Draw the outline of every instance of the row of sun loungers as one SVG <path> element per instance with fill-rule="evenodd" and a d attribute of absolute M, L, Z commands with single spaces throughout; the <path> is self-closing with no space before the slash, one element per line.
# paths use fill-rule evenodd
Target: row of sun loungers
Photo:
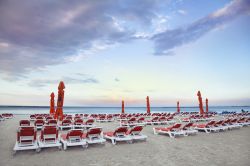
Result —
<path fill-rule="evenodd" d="M 208 117 L 198 116 L 189 116 L 191 117 L 180 118 L 179 121 L 184 122 L 204 122 L 214 120 L 214 117 L 206 116 Z"/>
<path fill-rule="evenodd" d="M 223 111 L 223 112 L 219 114 L 224 115 L 231 115 L 244 116 L 249 116 L 250 114 L 250 112 L 246 111 L 247 112 L 236 113 L 238 112 L 233 112 Z"/>
<path fill-rule="evenodd" d="M 142 117 L 152 117 L 150 118 L 157 116 L 159 117 L 164 116 L 168 117 L 169 116 L 176 116 L 174 115 L 183 116 L 191 116 L 191 118 L 194 117 L 194 119 L 199 119 L 199 118 L 196 117 L 203 117 L 201 119 L 205 118 L 209 116 L 209 117 L 217 115 L 217 113 L 215 112 L 211 112 L 203 114 L 205 115 L 200 116 L 198 112 L 190 112 L 172 113 L 168 113 L 164 112 L 166 113 L 133 113 L 115 114 L 75 114 L 74 117 L 75 118 L 87 119 L 91 118 L 97 120 L 101 122 L 109 122 L 114 120 L 117 119 L 117 120 L 126 119 L 128 120 L 133 117 L 137 118 Z M 43 116 L 45 119 L 47 116 L 51 116 L 48 114 L 33 114 L 32 116 L 31 114 L 31 119 L 37 119 L 34 117 L 39 116 Z M 241 115 L 243 116 L 247 114 L 249 115 L 248 111 L 247 113 L 232 113 L 236 115 Z M 66 117 L 70 117 L 73 118 L 73 116 L 71 115 L 64 114 L 64 120 Z M 231 115 L 233 114 L 228 114 Z"/>
<path fill-rule="evenodd" d="M 142 118 L 150 118 L 152 119 L 156 117 L 161 118 L 159 117 L 173 118 L 177 115 L 181 116 L 185 116 L 189 115 L 190 116 L 188 120 L 189 122 L 193 121 L 194 122 L 203 121 L 207 121 L 212 120 L 208 118 L 210 118 L 216 114 L 217 113 L 210 113 L 200 116 L 197 112 L 193 112 L 189 113 L 186 112 L 182 113 L 140 113 L 136 113 L 130 114 L 126 113 L 122 114 L 82 114 L 68 115 L 65 114 L 63 119 L 68 119 L 72 120 L 79 119 L 93 119 L 97 122 L 111 122 L 115 120 L 122 121 L 130 120 L 132 118 L 137 118 L 135 119 Z M 44 119 L 51 118 L 49 114 L 35 114 L 30 116 L 30 120 L 34 120 L 41 117 Z M 153 123 L 148 123 L 151 124 Z"/>
<path fill-rule="evenodd" d="M 145 126 L 146 124 L 145 118 L 143 117 L 138 118 L 138 119 L 134 117 L 131 118 L 127 120 L 123 119 L 124 120 L 120 120 L 120 126 L 125 126 L 129 127 L 134 126 Z"/>
<path fill-rule="evenodd" d="M 34 121 L 34 125 L 37 129 L 41 129 L 44 125 L 54 125 L 58 126 L 60 130 L 69 129 L 79 129 L 95 127 L 93 119 L 89 119 L 85 121 L 84 121 L 81 119 L 76 119 L 73 121 L 72 121 L 69 119 L 65 119 L 60 123 L 56 122 L 58 121 L 54 119 L 47 119 L 46 121 L 42 119 L 37 119 Z M 30 120 L 21 120 L 19 123 L 20 126 L 30 126 L 31 124 Z"/>
<path fill-rule="evenodd" d="M 96 122 L 113 122 L 114 120 L 114 119 L 113 115 L 101 115 L 96 118 Z"/>
<path fill-rule="evenodd" d="M 211 121 L 205 124 L 198 124 L 195 126 L 197 130 L 205 131 L 206 133 L 215 132 L 224 131 L 237 128 L 241 128 L 243 125 L 244 127 L 243 123 L 239 123 L 241 122 L 237 119 L 227 119 L 227 120 Z"/>
<path fill-rule="evenodd" d="M 104 132 L 104 137 L 111 140 L 112 144 L 116 144 L 116 142 L 121 141 L 126 141 L 130 143 L 135 140 L 146 140 L 147 138 L 147 136 L 142 134 L 141 132 L 143 128 L 142 126 L 135 126 L 130 129 L 129 131 L 127 127 L 119 127 L 113 132 Z"/>
<path fill-rule="evenodd" d="M 173 116 L 168 117 L 162 116 L 160 117 L 156 116 L 149 120 L 145 120 L 145 119 L 146 118 L 142 117 L 137 118 L 133 117 L 127 120 L 128 119 L 121 119 L 120 122 L 120 126 L 133 126 L 138 125 L 142 126 L 149 125 L 158 125 L 171 124 L 175 123 L 175 119 L 174 121 Z"/>
<path fill-rule="evenodd" d="M 16 143 L 14 147 L 14 151 L 34 149 L 39 152 L 42 148 L 55 147 L 66 149 L 71 146 L 81 146 L 85 148 L 92 144 L 105 144 L 106 140 L 109 140 L 114 145 L 121 141 L 129 143 L 139 140 L 147 140 L 147 136 L 142 133 L 144 125 L 152 125 L 156 124 L 163 125 L 171 125 L 166 127 L 154 127 L 153 130 L 154 134 L 166 134 L 173 138 L 180 136 L 184 136 L 195 135 L 199 132 L 205 132 L 207 133 L 225 131 L 235 129 L 239 129 L 245 126 L 250 126 L 250 119 L 248 116 L 240 117 L 238 116 L 234 118 L 232 117 L 215 121 L 211 119 L 211 120 L 205 123 L 201 123 L 189 122 L 185 124 L 176 123 L 172 114 L 166 114 L 166 116 L 156 116 L 147 121 L 145 117 L 132 117 L 128 120 L 120 120 L 120 126 L 113 131 L 107 131 L 103 132 L 102 128 L 93 126 L 94 118 L 90 119 L 78 118 L 82 116 L 65 116 L 64 120 L 60 122 L 47 115 L 36 115 L 32 121 L 28 120 L 21 120 L 19 123 L 20 127 L 18 129 Z M 66 132 L 59 131 L 67 128 L 71 129 Z M 89 120 L 91 120 L 92 125 L 85 123 Z M 40 128 L 41 132 L 37 132 Z M 105 120 L 108 115 L 105 115 Z M 206 117 L 210 118 L 211 116 Z"/>
<path fill-rule="evenodd" d="M 247 118 L 243 117 L 239 119 L 230 119 L 215 121 L 213 120 L 207 123 L 203 124 L 195 124 L 191 122 L 184 125 L 177 123 L 171 126 L 167 127 L 157 127 L 153 128 L 154 134 L 168 134 L 171 138 L 175 138 L 177 136 L 186 136 L 190 135 L 197 134 L 198 131 L 203 131 L 207 133 L 225 131 L 227 130 L 238 129 L 244 126 L 250 126 L 250 118 Z"/>
<path fill-rule="evenodd" d="M 2 113 L 4 114 L 0 114 L 0 121 L 4 121 L 6 119 L 12 119 L 13 118 L 13 114 L 9 113 Z"/>
<path fill-rule="evenodd" d="M 174 121 L 173 116 L 171 116 L 167 117 L 163 116 L 159 117 L 157 116 L 146 122 L 148 125 L 152 125 L 167 124 L 171 124 L 175 123 L 175 119 Z"/>
<path fill-rule="evenodd" d="M 153 128 L 154 134 L 168 134 L 171 138 L 175 138 L 177 136 L 184 136 L 193 135 L 198 133 L 198 131 L 193 128 L 194 123 L 189 123 L 183 126 L 181 125 L 183 124 L 178 123 L 176 124 L 175 124 L 169 127 L 159 127 Z"/>
<path fill-rule="evenodd" d="M 119 127 L 113 131 L 103 132 L 101 127 L 94 127 L 87 129 L 86 133 L 81 129 L 73 129 L 69 130 L 66 134 L 59 134 L 59 130 L 58 126 L 54 125 L 46 125 L 42 126 L 41 133 L 37 138 L 37 128 L 34 126 L 30 126 L 30 121 L 26 120 L 23 120 L 19 123 L 23 125 L 19 127 L 17 133 L 17 139 L 16 143 L 14 147 L 14 152 L 21 150 L 27 150 L 34 149 L 38 152 L 43 148 L 54 147 L 58 147 L 60 150 L 62 146 L 64 150 L 71 146 L 81 146 L 87 148 L 89 144 L 104 144 L 106 141 L 106 139 L 111 140 L 112 144 L 116 145 L 116 142 L 123 141 L 130 143 L 136 140 L 146 140 L 148 137 L 140 133 L 144 127 L 140 126 L 133 126 L 130 130 L 126 127 Z"/>
<path fill-rule="evenodd" d="M 62 144 L 65 151 L 66 150 L 68 146 L 78 146 L 80 145 L 86 148 L 88 144 L 105 142 L 105 140 L 99 136 L 102 133 L 101 128 L 93 128 L 88 130 L 86 134 L 84 134 L 82 130 L 78 129 L 70 130 L 67 134 L 63 134 L 59 135 L 59 131 L 57 126 L 43 126 L 42 130 L 41 131 L 41 135 L 40 135 L 37 140 L 37 130 L 35 127 L 31 126 L 23 126 L 18 128 L 17 135 L 17 140 L 14 149 L 14 151 L 22 150 L 26 150 L 35 149 L 38 153 L 42 148 L 53 147 L 57 147 L 61 150 Z"/>
<path fill-rule="evenodd" d="M 132 114 L 123 114 L 121 115 L 126 115 L 126 118 L 120 119 L 119 118 L 120 124 L 120 126 L 128 126 L 143 125 L 141 126 L 150 125 L 156 125 L 167 124 L 171 124 L 175 123 L 174 116 L 173 114 L 168 113 L 164 113 L 165 116 L 164 117 L 163 114 L 158 114 L 162 116 L 155 116 L 150 119 L 151 120 L 146 120 L 144 116 L 138 117 L 132 117 Z M 60 129 L 69 128 L 70 128 L 71 125 L 66 125 L 67 123 L 71 124 L 74 123 L 78 123 L 73 125 L 78 126 L 76 125 L 79 124 L 78 127 L 81 127 L 81 125 L 85 125 L 82 117 L 77 115 L 73 117 L 73 116 L 68 115 L 66 116 L 65 116 L 61 126 L 60 125 Z M 114 117 L 111 115 L 101 115 L 103 116 L 99 116 L 95 119 L 91 118 L 92 119 L 88 119 L 86 123 L 94 123 L 94 121 L 99 122 L 110 122 L 114 121 Z M 30 121 L 44 120 L 45 121 L 53 120 L 53 117 L 49 116 L 33 115 L 30 116 Z M 68 122 L 69 119 L 72 122 Z M 159 115 L 157 114 L 155 114 L 155 115 Z M 77 122 L 78 120 L 79 122 L 79 123 Z M 129 118 L 127 117 L 131 117 Z"/>
<path fill-rule="evenodd" d="M 62 130 L 66 128 L 66 129 L 69 128 L 77 129 L 78 127 L 78 129 L 81 128 L 79 129 L 86 128 L 95 127 L 94 122 L 94 120 L 93 119 L 89 119 L 85 121 L 84 121 L 81 119 L 77 119 L 72 122 L 71 120 L 67 119 L 66 119 L 62 121 L 61 125 L 59 125 L 59 128 Z"/>

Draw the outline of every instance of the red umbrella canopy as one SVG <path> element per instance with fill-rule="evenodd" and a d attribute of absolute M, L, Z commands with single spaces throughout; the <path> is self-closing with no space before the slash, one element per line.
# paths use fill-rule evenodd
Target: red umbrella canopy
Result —
<path fill-rule="evenodd" d="M 177 113 L 180 113 L 180 108 L 179 101 L 177 101 Z"/>
<path fill-rule="evenodd" d="M 55 108 L 53 107 L 55 107 L 54 98 L 55 96 L 53 92 L 52 92 L 50 96 L 51 97 L 50 100 L 50 113 L 52 116 L 55 112 Z"/>
<path fill-rule="evenodd" d="M 208 99 L 206 97 L 206 113 L 208 113 Z"/>
<path fill-rule="evenodd" d="M 200 114 L 203 114 L 204 112 L 203 106 L 202 99 L 200 91 L 199 90 L 197 94 L 199 103 Z"/>
<path fill-rule="evenodd" d="M 55 118 L 59 118 L 61 121 L 63 118 L 63 110 L 64 96 L 64 92 L 65 86 L 63 81 L 62 80 L 59 84 L 58 89 L 58 95 L 57 104 L 57 108 Z"/>
<path fill-rule="evenodd" d="M 124 115 L 125 111 L 124 104 L 124 100 L 122 100 L 122 112 Z"/>
<path fill-rule="evenodd" d="M 146 99 L 147 105 L 147 113 L 150 113 L 150 106 L 149 97 L 148 95 Z"/>

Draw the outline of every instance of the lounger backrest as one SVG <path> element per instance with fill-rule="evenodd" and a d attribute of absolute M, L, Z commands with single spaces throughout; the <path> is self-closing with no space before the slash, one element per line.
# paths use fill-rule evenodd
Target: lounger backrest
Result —
<path fill-rule="evenodd" d="M 206 126 L 210 126 L 215 124 L 217 122 L 215 121 L 211 121 L 207 123 Z"/>
<path fill-rule="evenodd" d="M 231 119 L 230 122 L 232 123 L 236 123 L 237 121 L 237 119 L 235 118 L 233 119 Z"/>
<path fill-rule="evenodd" d="M 140 122 L 145 120 L 145 118 L 143 117 L 141 117 L 137 120 Z"/>
<path fill-rule="evenodd" d="M 81 119 L 76 119 L 74 123 L 77 124 L 82 124 L 83 122 L 83 120 Z"/>
<path fill-rule="evenodd" d="M 70 119 L 64 119 L 62 122 L 63 127 L 65 125 L 70 125 L 72 123 Z"/>
<path fill-rule="evenodd" d="M 49 125 L 57 125 L 57 120 L 53 119 L 50 119 L 48 122 Z"/>
<path fill-rule="evenodd" d="M 86 137 L 93 136 L 93 135 L 96 136 L 100 135 L 102 131 L 102 128 L 90 128 L 87 133 Z"/>
<path fill-rule="evenodd" d="M 182 118 L 182 120 L 187 121 L 191 120 L 188 118 Z"/>
<path fill-rule="evenodd" d="M 41 116 L 37 116 L 36 119 L 39 120 L 37 119 L 42 119 L 43 121 L 43 117 Z"/>
<path fill-rule="evenodd" d="M 21 137 L 28 137 L 34 139 L 32 140 L 36 140 L 36 131 L 34 127 L 28 126 L 30 127 L 19 127 L 17 134 L 17 141 L 20 142 Z"/>
<path fill-rule="evenodd" d="M 76 119 L 80 119 L 82 117 L 78 116 L 76 116 L 74 117 L 75 121 Z"/>
<path fill-rule="evenodd" d="M 182 126 L 181 125 L 180 123 L 176 123 L 178 124 L 174 124 L 171 128 L 170 126 L 171 130 L 178 129 Z"/>
<path fill-rule="evenodd" d="M 101 115 L 100 117 L 99 115 L 99 119 L 104 120 L 105 119 L 105 115 Z"/>
<path fill-rule="evenodd" d="M 218 120 L 220 121 L 215 122 L 215 125 L 221 125 L 223 122 L 223 120 Z"/>
<path fill-rule="evenodd" d="M 56 140 L 58 137 L 58 128 L 55 126 L 44 126 L 41 132 L 41 139 L 44 140 L 44 135 L 55 135 Z"/>
<path fill-rule="evenodd" d="M 151 120 L 153 121 L 157 121 L 159 118 L 160 117 L 155 117 Z"/>
<path fill-rule="evenodd" d="M 19 125 L 22 126 L 30 126 L 30 121 L 28 120 L 20 120 Z"/>
<path fill-rule="evenodd" d="M 64 119 L 67 119 L 72 120 L 72 116 L 68 116 Z"/>
<path fill-rule="evenodd" d="M 134 126 L 130 131 L 129 129 L 128 134 L 136 135 L 140 133 L 142 131 L 143 127 L 141 126 Z"/>
<path fill-rule="evenodd" d="M 159 121 L 163 121 L 167 120 L 166 117 L 163 116 L 159 118 Z"/>
<path fill-rule="evenodd" d="M 193 123 L 187 123 L 183 128 L 183 129 L 187 129 L 193 126 Z"/>
<path fill-rule="evenodd" d="M 115 130 L 114 135 L 114 136 L 125 135 L 126 135 L 127 131 L 128 131 L 127 127 L 119 127 Z"/>
<path fill-rule="evenodd" d="M 246 119 L 243 117 L 239 119 L 238 122 L 244 122 Z"/>
<path fill-rule="evenodd" d="M 70 139 L 71 137 L 75 137 L 73 138 L 77 137 L 82 138 L 83 133 L 82 130 L 70 130 L 67 134 L 66 139 Z"/>
<path fill-rule="evenodd" d="M 109 120 L 113 118 L 113 115 L 109 115 L 108 114 L 107 119 L 109 119 Z"/>
<path fill-rule="evenodd" d="M 230 123 L 231 119 L 226 119 L 223 123 L 223 124 Z"/>
<path fill-rule="evenodd" d="M 167 121 L 168 119 L 168 121 L 173 119 L 173 116 L 169 116 L 171 117 L 168 117 Z"/>
<path fill-rule="evenodd" d="M 50 117 L 50 116 L 46 118 L 46 122 L 47 121 L 51 119 L 53 119 L 53 117 Z"/>
<path fill-rule="evenodd" d="M 37 119 L 37 121 L 36 119 L 34 124 L 35 126 L 40 125 L 44 125 L 45 122 L 43 122 L 45 121 L 41 119 Z"/>
<path fill-rule="evenodd" d="M 94 119 L 88 119 L 86 122 L 87 125 L 92 125 L 94 123 Z"/>
<path fill-rule="evenodd" d="M 128 121 L 128 122 L 132 122 L 136 121 L 136 118 L 134 116 L 132 119 L 131 117 Z"/>

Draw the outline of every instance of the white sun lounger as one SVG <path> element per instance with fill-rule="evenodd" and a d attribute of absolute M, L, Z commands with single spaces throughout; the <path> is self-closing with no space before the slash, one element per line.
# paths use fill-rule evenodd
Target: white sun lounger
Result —
<path fill-rule="evenodd" d="M 181 125 L 182 124 L 178 123 L 174 125 L 169 127 L 163 127 L 153 128 L 154 134 L 168 134 L 171 138 L 175 138 L 177 136 L 187 136 L 186 133 L 187 132 L 184 132 L 181 128 L 180 129 Z"/>
<path fill-rule="evenodd" d="M 61 141 L 63 145 L 63 149 L 66 150 L 68 146 L 82 146 L 83 148 L 87 148 L 88 146 L 86 139 L 83 134 L 82 130 L 72 129 L 74 130 L 69 130 L 67 134 L 62 134 L 61 137 Z"/>
<path fill-rule="evenodd" d="M 113 145 L 117 144 L 115 143 L 121 141 L 125 142 L 123 141 L 130 143 L 132 143 L 132 137 L 126 133 L 128 131 L 127 127 L 119 127 L 113 132 L 104 132 L 104 138 L 109 139 L 110 139 Z"/>
<path fill-rule="evenodd" d="M 44 126 L 41 131 L 41 135 L 39 137 L 38 142 L 39 148 L 57 147 L 60 149 L 61 149 L 62 143 L 61 145 L 59 137 L 59 132 L 57 126 Z"/>
<path fill-rule="evenodd" d="M 88 129 L 86 136 L 87 143 L 90 144 L 103 144 L 107 141 L 103 138 L 102 133 L 102 128 L 98 127 L 96 127 Z"/>
<path fill-rule="evenodd" d="M 131 136 L 132 140 L 142 140 L 146 141 L 147 140 L 147 136 L 142 134 L 141 132 L 143 128 L 142 126 L 135 126 L 131 128 L 127 133 L 127 134 Z"/>
<path fill-rule="evenodd" d="M 19 127 L 17 133 L 17 139 L 14 148 L 13 147 L 14 152 L 24 150 L 34 150 L 39 151 L 39 148 L 37 142 L 37 131 L 35 127 L 27 126 L 21 126 L 23 127 Z"/>

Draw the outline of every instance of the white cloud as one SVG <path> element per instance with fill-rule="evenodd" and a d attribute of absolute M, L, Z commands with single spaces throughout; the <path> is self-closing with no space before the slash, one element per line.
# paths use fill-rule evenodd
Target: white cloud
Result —
<path fill-rule="evenodd" d="M 4 42 L 0 42 L 0 48 L 5 48 L 9 47 L 9 44 Z"/>
<path fill-rule="evenodd" d="M 171 54 L 172 55 L 175 48 L 180 46 L 191 42 L 197 40 L 204 35 L 212 30 L 213 30 L 224 25 L 229 22 L 241 16 L 241 15 L 245 15 L 249 13 L 250 11 L 250 1 L 248 0 L 234 0 L 228 4 L 223 8 L 216 11 L 212 13 L 207 16 L 196 21 L 187 26 L 171 30 L 167 30 L 161 33 L 156 34 L 156 35 L 151 38 L 155 43 L 155 54 L 158 55 L 167 55 Z"/>
<path fill-rule="evenodd" d="M 186 15 L 188 13 L 184 10 L 177 10 L 178 13 L 182 15 Z"/>

